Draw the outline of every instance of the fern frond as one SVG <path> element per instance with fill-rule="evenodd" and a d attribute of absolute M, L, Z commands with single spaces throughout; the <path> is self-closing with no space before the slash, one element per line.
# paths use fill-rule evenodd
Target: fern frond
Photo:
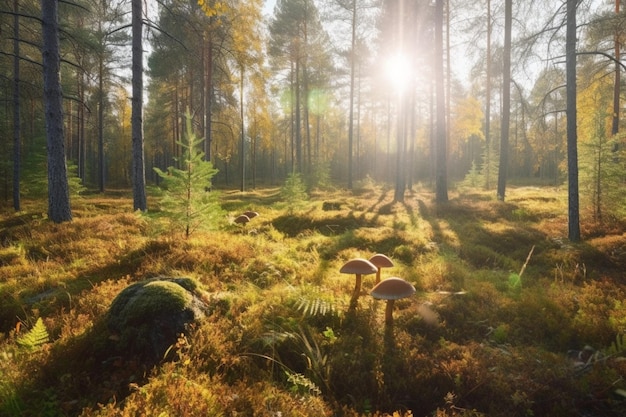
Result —
<path fill-rule="evenodd" d="M 314 298 L 309 298 L 301 297 L 298 302 L 296 307 L 298 311 L 301 311 L 304 316 L 309 316 L 326 315 L 328 314 L 335 315 L 339 314 L 339 309 L 337 305 L 333 300 L 329 301 L 318 297 Z"/>
<path fill-rule="evenodd" d="M 40 316 L 36 322 L 32 329 L 25 334 L 19 337 L 15 342 L 21 347 L 31 351 L 39 348 L 43 345 L 49 342 L 49 334 Z"/>
<path fill-rule="evenodd" d="M 286 340 L 294 337 L 293 333 L 285 332 L 270 331 L 263 334 L 260 339 L 265 346 L 272 346 L 280 344 Z"/>
<path fill-rule="evenodd" d="M 306 389 L 310 393 L 314 393 L 312 394 L 321 395 L 321 391 L 317 385 L 312 381 L 308 378 L 302 374 L 298 373 L 294 373 L 287 371 L 285 371 L 288 378 L 288 382 L 292 383 L 294 386 L 299 387 Z"/>

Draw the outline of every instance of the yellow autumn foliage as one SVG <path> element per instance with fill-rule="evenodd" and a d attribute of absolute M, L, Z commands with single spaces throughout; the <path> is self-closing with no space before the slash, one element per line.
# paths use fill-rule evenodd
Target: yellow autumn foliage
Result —
<path fill-rule="evenodd" d="M 225 3 L 219 1 L 203 0 L 198 0 L 198 4 L 205 14 L 209 17 L 220 15 L 224 14 L 227 10 L 227 7 Z"/>

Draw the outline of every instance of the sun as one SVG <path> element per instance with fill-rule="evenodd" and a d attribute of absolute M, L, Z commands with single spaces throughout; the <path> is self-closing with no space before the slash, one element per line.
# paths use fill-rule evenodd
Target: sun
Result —
<path fill-rule="evenodd" d="M 412 73 L 409 63 L 409 61 L 405 55 L 401 53 L 397 53 L 388 57 L 385 63 L 385 73 L 393 88 L 396 93 L 401 94 L 407 90 L 411 79 Z"/>

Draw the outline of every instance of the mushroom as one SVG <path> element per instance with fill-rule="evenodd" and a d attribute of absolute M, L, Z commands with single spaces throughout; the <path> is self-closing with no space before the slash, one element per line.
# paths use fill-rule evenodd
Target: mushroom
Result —
<path fill-rule="evenodd" d="M 411 296 L 417 291 L 412 284 L 398 277 L 392 277 L 386 279 L 375 285 L 370 294 L 373 298 L 387 300 L 385 315 L 385 321 L 386 325 L 391 326 L 393 323 L 393 309 L 395 300 Z"/>
<path fill-rule="evenodd" d="M 376 278 L 375 282 L 377 285 L 380 281 L 381 269 L 383 268 L 390 267 L 394 266 L 394 265 L 390 258 L 383 254 L 378 253 L 372 256 L 369 260 L 372 263 L 377 267 Z"/>
<path fill-rule="evenodd" d="M 244 225 L 250 221 L 250 218 L 244 214 L 240 215 L 234 219 L 234 223 L 238 224 L 242 224 Z"/>
<path fill-rule="evenodd" d="M 258 216 L 259 214 L 258 212 L 252 211 L 246 211 L 242 214 L 244 215 L 251 219 Z"/>
<path fill-rule="evenodd" d="M 343 265 L 340 270 L 340 273 L 352 273 L 356 275 L 356 279 L 354 291 L 351 299 L 350 306 L 355 308 L 360 292 L 362 279 L 362 275 L 367 274 L 371 274 L 376 273 L 377 269 L 376 266 L 366 259 L 358 258 L 350 260 Z"/>

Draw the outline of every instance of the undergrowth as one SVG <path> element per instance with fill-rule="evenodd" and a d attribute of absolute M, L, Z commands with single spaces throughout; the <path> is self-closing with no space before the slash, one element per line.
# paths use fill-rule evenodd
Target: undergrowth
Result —
<path fill-rule="evenodd" d="M 0 415 L 132 416 L 137 415 L 216 416 L 337 416 L 354 417 L 587 415 L 618 416 L 625 407 L 626 380 L 626 284 L 623 280 L 625 234 L 620 229 L 575 245 L 566 240 L 566 202 L 562 191 L 513 188 L 505 204 L 480 191 L 452 195 L 451 202 L 437 206 L 431 194 L 422 190 L 408 195 L 405 204 L 393 203 L 393 192 L 369 182 L 354 192 L 314 190 L 305 199 L 303 186 L 294 177 L 286 188 L 240 193 L 221 193 L 221 206 L 233 217 L 248 209 L 260 213 L 245 227 L 228 226 L 214 231 L 197 230 L 186 239 L 164 230 L 149 217 L 131 214 L 132 202 L 117 196 L 89 196 L 81 199 L 73 222 L 55 226 L 44 219 L 36 202 L 26 202 L 29 213 L 2 212 L 0 256 Z M 174 359 L 148 365 L 135 356 L 111 353 L 111 337 L 102 321 L 117 294 L 133 283 L 157 276 L 191 277 L 204 290 L 207 315 L 169 349 Z M 370 298 L 375 275 L 364 275 L 357 309 L 348 308 L 355 276 L 338 272 L 346 260 L 383 253 L 391 257 L 395 267 L 383 271 L 383 277 L 400 276 L 416 286 L 416 296 L 395 302 L 394 327 L 384 326 L 385 302 Z M 285 206 L 284 199 L 299 203 Z"/>

